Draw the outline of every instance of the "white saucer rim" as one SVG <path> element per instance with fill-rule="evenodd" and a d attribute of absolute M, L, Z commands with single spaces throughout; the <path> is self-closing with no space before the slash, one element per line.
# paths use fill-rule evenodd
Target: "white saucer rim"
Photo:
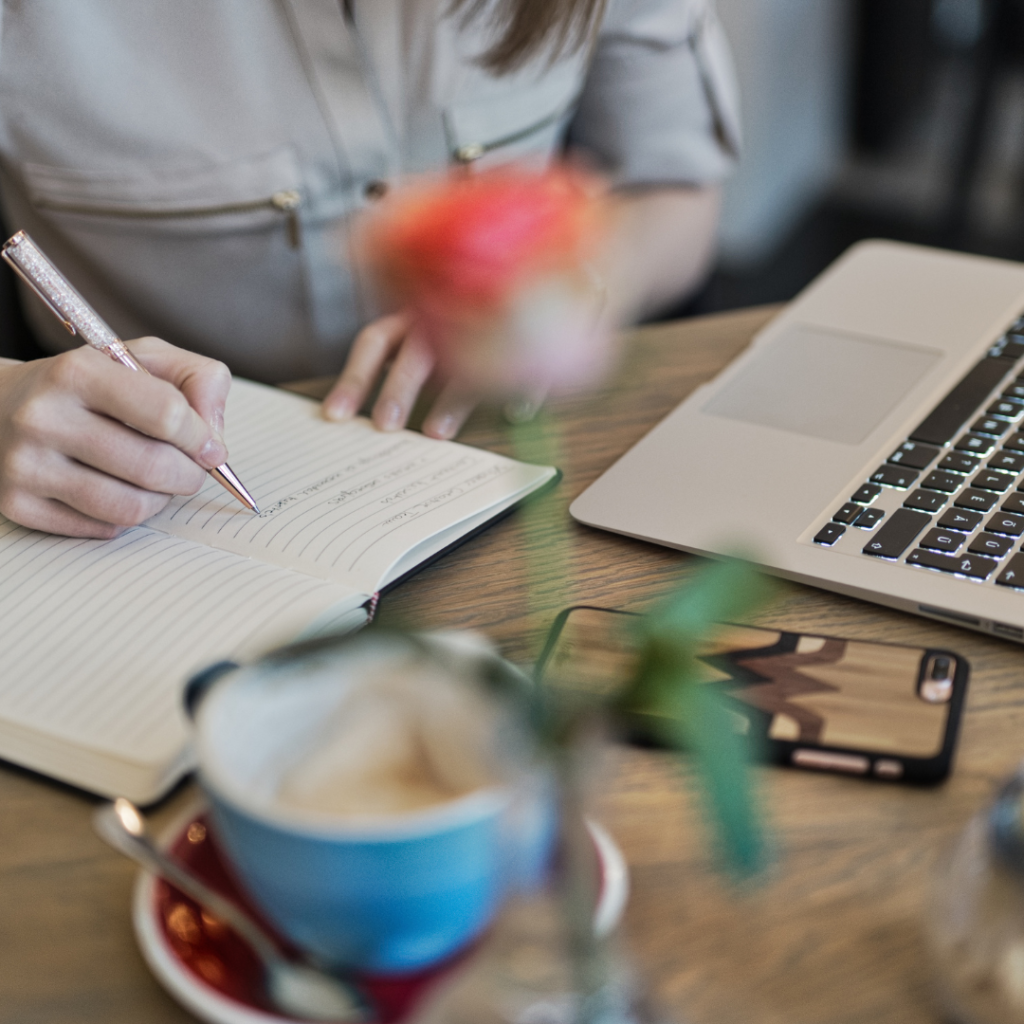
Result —
<path fill-rule="evenodd" d="M 133 890 L 132 921 L 136 939 L 145 962 L 163 987 L 188 1010 L 208 1024 L 305 1024 L 299 1020 L 250 1007 L 231 998 L 195 976 L 173 950 L 160 927 L 156 904 L 156 876 L 144 869 L 139 871 Z M 588 817 L 587 822 L 603 865 L 603 883 L 594 919 L 595 930 L 600 938 L 607 935 L 620 923 L 629 895 L 629 871 L 624 855 L 608 831 L 594 819 Z M 160 846 L 167 847 L 193 819 L 209 807 L 204 798 L 196 797 L 161 832 L 157 840 Z"/>

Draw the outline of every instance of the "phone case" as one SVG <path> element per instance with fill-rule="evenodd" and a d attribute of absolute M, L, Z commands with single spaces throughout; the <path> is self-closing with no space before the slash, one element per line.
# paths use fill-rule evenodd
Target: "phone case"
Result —
<path fill-rule="evenodd" d="M 856 640 L 725 623 L 699 658 L 706 669 L 704 683 L 724 687 L 736 713 L 738 728 L 750 734 L 760 757 L 775 763 L 905 782 L 930 783 L 942 780 L 950 771 L 969 674 L 969 664 L 962 655 L 946 650 Z M 569 685 L 613 689 L 629 678 L 637 660 L 628 625 L 635 613 L 577 605 L 558 614 L 537 667 L 541 675 Z M 659 716 L 639 711 L 625 720 L 629 739 L 660 744 L 665 729 Z"/>

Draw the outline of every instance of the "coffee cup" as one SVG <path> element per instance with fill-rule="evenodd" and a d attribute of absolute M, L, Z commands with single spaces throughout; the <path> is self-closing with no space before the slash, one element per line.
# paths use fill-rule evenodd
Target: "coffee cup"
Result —
<path fill-rule="evenodd" d="M 506 663 L 464 639 L 374 633 L 287 649 L 247 666 L 220 666 L 194 679 L 187 692 L 200 783 L 210 801 L 214 831 L 243 889 L 285 938 L 330 967 L 386 974 L 416 971 L 450 957 L 484 931 L 507 896 L 543 881 L 555 830 L 551 780 L 536 758 L 524 713 L 526 679 Z"/>

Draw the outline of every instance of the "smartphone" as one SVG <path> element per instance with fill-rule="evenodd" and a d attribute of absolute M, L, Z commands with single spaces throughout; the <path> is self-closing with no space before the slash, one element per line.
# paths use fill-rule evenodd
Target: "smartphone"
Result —
<path fill-rule="evenodd" d="M 873 642 L 724 623 L 700 655 L 706 684 L 724 688 L 739 729 L 749 734 L 760 757 L 774 763 L 901 782 L 934 783 L 949 775 L 969 676 L 969 664 L 963 656 L 949 650 Z M 630 625 L 635 613 L 579 605 L 561 612 L 554 622 L 538 666 L 541 676 L 559 683 L 613 692 L 636 670 L 637 654 Z M 663 742 L 665 721 L 640 709 L 623 719 L 628 739 L 657 744 Z"/>

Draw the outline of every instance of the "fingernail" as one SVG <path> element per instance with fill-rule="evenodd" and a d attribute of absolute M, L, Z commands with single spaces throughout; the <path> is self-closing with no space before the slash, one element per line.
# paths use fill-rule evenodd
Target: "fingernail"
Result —
<path fill-rule="evenodd" d="M 216 409 L 213 414 L 213 420 L 212 427 L 217 437 L 222 441 L 223 439 L 224 418 L 223 409 Z"/>
<path fill-rule="evenodd" d="M 506 421 L 512 424 L 520 424 L 532 421 L 540 410 L 540 403 L 530 398 L 519 398 L 510 401 L 505 404 L 503 411 Z"/>
<path fill-rule="evenodd" d="M 430 424 L 429 434 L 439 439 L 451 439 L 457 433 L 458 427 L 454 416 L 449 414 L 441 417 Z"/>
<path fill-rule="evenodd" d="M 226 462 L 228 453 L 223 441 L 216 437 L 212 437 L 203 447 L 198 454 L 197 461 L 206 468 L 214 468 Z"/>
<path fill-rule="evenodd" d="M 324 403 L 324 413 L 327 418 L 333 420 L 343 420 L 351 418 L 355 413 L 355 403 L 352 397 L 347 395 L 339 395 L 331 400 L 329 404 Z"/>
<path fill-rule="evenodd" d="M 403 418 L 403 409 L 397 401 L 391 400 L 387 400 L 383 405 L 379 413 L 374 418 L 379 428 L 386 431 L 395 430 L 400 426 Z"/>

